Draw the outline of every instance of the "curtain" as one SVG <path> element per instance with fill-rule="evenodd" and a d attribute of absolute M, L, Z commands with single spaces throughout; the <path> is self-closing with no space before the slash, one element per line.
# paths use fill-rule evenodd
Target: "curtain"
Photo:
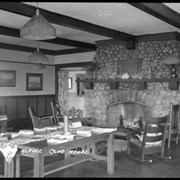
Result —
<path fill-rule="evenodd" d="M 68 82 L 69 72 L 64 70 L 59 70 L 58 73 L 58 98 L 60 106 L 60 108 L 62 115 L 68 115 L 69 98 L 69 93 Z"/>

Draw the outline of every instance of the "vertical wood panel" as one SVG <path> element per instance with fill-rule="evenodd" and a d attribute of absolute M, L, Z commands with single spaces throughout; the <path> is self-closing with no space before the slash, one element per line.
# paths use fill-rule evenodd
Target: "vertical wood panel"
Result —
<path fill-rule="evenodd" d="M 48 96 L 47 99 L 47 115 L 52 115 L 51 102 L 51 101 L 54 102 L 55 98 L 55 96 Z"/>
<path fill-rule="evenodd" d="M 39 116 L 43 116 L 47 113 L 45 113 L 46 106 L 45 97 L 44 96 L 42 97 L 38 97 L 38 101 L 37 108 L 38 106 L 38 111 L 37 115 Z"/>
<path fill-rule="evenodd" d="M 5 112 L 5 103 L 6 105 L 5 100 L 4 98 L 0 98 L 0 113 L 3 109 Z"/>
<path fill-rule="evenodd" d="M 47 116 L 47 96 L 45 96 L 45 113 Z"/>
<path fill-rule="evenodd" d="M 30 116 L 28 111 L 28 107 L 30 106 L 34 108 L 36 115 L 41 116 L 52 115 L 52 112 L 50 102 L 55 100 L 55 95 L 36 95 L 34 96 L 1 96 L 0 99 L 0 110 L 4 108 L 5 112 L 10 120 L 14 120 L 10 122 L 9 121 L 9 125 L 15 127 L 20 127 L 26 126 L 24 127 L 31 125 L 31 121 Z"/>
<path fill-rule="evenodd" d="M 27 98 L 29 99 L 29 107 L 32 107 L 33 108 L 36 115 L 37 115 L 38 111 L 37 113 L 37 97 L 31 97 Z"/>
<path fill-rule="evenodd" d="M 17 111 L 18 113 L 18 118 L 26 118 L 27 116 L 27 97 L 19 97 L 18 99 L 17 97 L 18 103 Z"/>
<path fill-rule="evenodd" d="M 12 97 L 10 98 L 8 98 L 6 102 L 7 104 L 7 112 L 6 110 L 9 119 L 17 119 L 17 99 Z"/>

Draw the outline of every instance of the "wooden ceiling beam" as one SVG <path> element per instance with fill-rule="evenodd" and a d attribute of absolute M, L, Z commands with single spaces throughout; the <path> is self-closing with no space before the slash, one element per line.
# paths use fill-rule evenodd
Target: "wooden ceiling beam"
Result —
<path fill-rule="evenodd" d="M 32 47 L 28 47 L 24 46 L 16 45 L 4 43 L 0 43 L 0 49 L 5 49 L 18 51 L 31 52 L 31 53 L 35 51 L 36 51 L 37 48 Z M 41 51 L 45 54 L 50 55 L 54 55 L 54 51 L 53 50 L 49 50 L 40 48 Z"/>
<path fill-rule="evenodd" d="M 69 63 L 55 65 L 56 68 L 59 69 L 63 68 L 76 67 L 86 67 L 91 65 L 93 63 L 90 61 L 86 61 L 88 62 L 83 62 Z"/>
<path fill-rule="evenodd" d="M 95 50 L 91 50 L 87 48 L 76 48 L 61 50 L 49 50 L 40 48 L 41 52 L 45 53 L 43 54 L 52 55 L 58 55 L 73 54 L 75 53 L 90 52 Z M 32 47 L 28 47 L 24 46 L 16 45 L 4 43 L 0 43 L 0 49 L 5 49 L 19 51 L 25 52 L 29 52 L 33 53 L 37 48 Z"/>
<path fill-rule="evenodd" d="M 131 5 L 151 15 L 159 19 L 163 20 L 163 21 L 172 25 L 178 28 L 180 28 L 180 23 L 179 18 L 180 20 L 180 14 L 175 11 L 164 4 L 162 3 L 128 3 Z"/>
<path fill-rule="evenodd" d="M 77 47 L 88 48 L 90 50 L 96 50 L 96 45 L 88 43 L 77 41 L 61 38 L 58 38 L 58 37 L 54 39 L 41 41 L 42 42 L 44 42 L 54 44 L 68 46 L 73 47 Z M 0 34 L 3 35 L 19 38 L 20 38 L 20 33 L 19 29 L 16 29 L 3 26 L 0 26 Z"/>
<path fill-rule="evenodd" d="M 48 11 L 44 9 L 39 8 L 41 15 L 47 19 L 50 23 L 53 23 L 59 25 L 84 31 L 95 34 L 121 40 L 126 41 L 134 40 L 134 36 L 123 32 L 118 31 L 108 28 L 97 25 L 87 22 L 80 20 L 67 16 L 52 12 Z M 35 15 L 37 7 L 32 6 L 22 3 L 16 2 L 0 2 L 0 9 L 25 16 L 29 17 L 33 17 Z"/>
<path fill-rule="evenodd" d="M 54 55 L 60 55 L 73 54 L 77 53 L 90 52 L 95 50 L 91 50 L 86 48 L 73 48 L 71 49 L 67 49 L 56 51 L 54 51 Z"/>

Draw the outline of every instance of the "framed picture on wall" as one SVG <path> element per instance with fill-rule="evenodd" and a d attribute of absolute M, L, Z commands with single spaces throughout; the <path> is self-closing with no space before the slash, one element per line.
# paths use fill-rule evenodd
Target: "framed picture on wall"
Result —
<path fill-rule="evenodd" d="M 16 85 L 16 71 L 10 70 L 0 70 L 0 87 L 15 87 Z"/>
<path fill-rule="evenodd" d="M 37 74 L 31 73 L 27 73 L 26 76 L 26 90 L 29 91 L 33 91 L 42 90 L 43 88 L 43 74 Z"/>

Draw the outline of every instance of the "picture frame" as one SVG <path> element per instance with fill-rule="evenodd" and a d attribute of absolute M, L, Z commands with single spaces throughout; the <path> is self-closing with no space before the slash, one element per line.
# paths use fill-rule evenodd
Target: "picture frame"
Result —
<path fill-rule="evenodd" d="M 29 91 L 39 91 L 43 89 L 43 74 L 27 73 L 26 74 L 26 90 Z"/>
<path fill-rule="evenodd" d="M 12 70 L 0 70 L 0 87 L 15 87 L 16 85 L 16 71 Z"/>

